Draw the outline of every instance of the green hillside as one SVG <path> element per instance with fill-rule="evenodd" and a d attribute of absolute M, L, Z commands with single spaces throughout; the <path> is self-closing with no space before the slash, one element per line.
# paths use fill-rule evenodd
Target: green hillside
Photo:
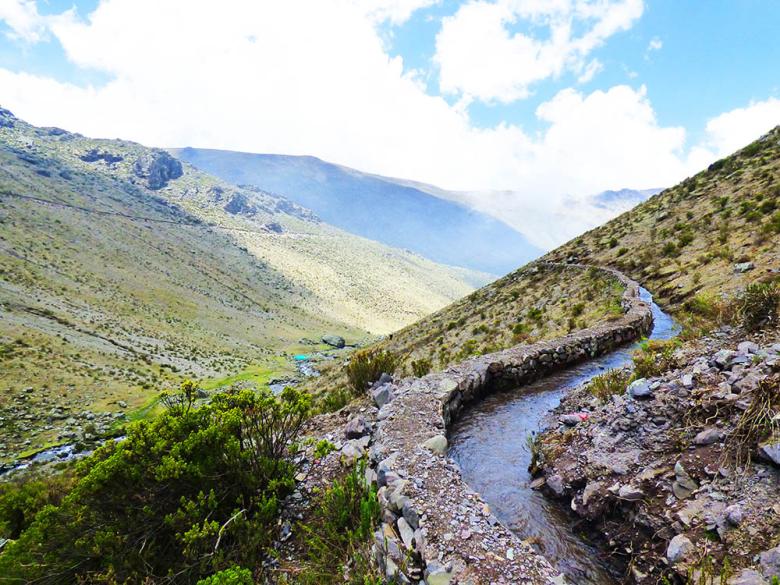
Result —
<path fill-rule="evenodd" d="M 780 274 L 780 126 L 736 153 L 713 164 L 706 170 L 653 197 L 629 211 L 548 254 L 547 259 L 561 261 L 575 260 L 612 266 L 623 271 L 655 293 L 660 302 L 675 312 L 705 312 L 724 295 L 730 295 L 753 281 Z"/>
<path fill-rule="evenodd" d="M 164 152 L 123 141 L 93 140 L 57 129 L 32 127 L 3 110 L 0 114 L 0 348 L 0 415 L 3 426 L 0 460 L 54 442 L 74 439 L 108 426 L 121 413 L 132 415 L 162 389 L 187 377 L 210 380 L 213 387 L 221 379 L 267 381 L 270 376 L 292 373 L 290 354 L 322 349 L 319 339 L 325 333 L 338 333 L 354 343 L 398 328 L 470 292 L 486 276 L 437 265 L 418 256 L 351 235 L 321 223 L 312 213 L 282 198 L 235 187 L 183 165 Z M 303 338 L 315 339 L 315 345 L 298 343 Z"/>

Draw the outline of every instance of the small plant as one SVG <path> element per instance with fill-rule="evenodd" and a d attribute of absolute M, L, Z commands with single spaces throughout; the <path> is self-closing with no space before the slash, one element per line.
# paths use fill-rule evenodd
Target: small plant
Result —
<path fill-rule="evenodd" d="M 735 312 L 742 325 L 749 331 L 760 329 L 765 326 L 776 322 L 778 317 L 778 306 L 780 302 L 780 292 L 776 284 L 772 283 L 754 283 L 747 286 L 744 291 L 735 298 Z"/>
<path fill-rule="evenodd" d="M 774 420 L 775 410 L 780 404 L 780 381 L 778 377 L 764 379 L 754 392 L 754 396 L 748 407 L 741 415 L 734 430 L 729 436 L 725 444 L 724 455 L 729 454 L 733 456 L 737 467 L 742 467 L 749 462 L 752 454 L 760 442 L 775 434 L 780 432 L 780 424 Z"/>
<path fill-rule="evenodd" d="M 382 373 L 392 374 L 396 369 L 398 362 L 397 357 L 389 351 L 378 349 L 368 349 L 357 352 L 352 356 L 346 369 L 349 382 L 354 394 L 359 395 L 367 390 L 369 386 L 379 379 Z"/>
<path fill-rule="evenodd" d="M 370 550 L 373 533 L 380 519 L 380 509 L 375 486 L 367 486 L 365 479 L 365 462 L 363 461 L 342 479 L 338 480 L 319 497 L 318 505 L 314 506 L 314 515 L 310 522 L 301 526 L 308 555 L 308 562 L 300 576 L 299 582 L 306 585 L 324 584 L 375 585 L 382 583 L 370 561 Z"/>
<path fill-rule="evenodd" d="M 432 368 L 432 364 L 430 360 L 426 358 L 420 358 L 420 359 L 412 361 L 411 365 L 413 374 L 414 376 L 419 378 L 425 376 L 430 372 Z"/>
<path fill-rule="evenodd" d="M 588 386 L 589 391 L 602 402 L 609 400 L 611 396 L 624 393 L 630 380 L 630 373 L 622 369 L 613 369 L 593 378 Z"/>
<path fill-rule="evenodd" d="M 528 470 L 531 475 L 535 475 L 542 470 L 543 457 L 541 436 L 532 432 L 526 435 L 526 444 L 531 455 L 531 461 Z"/>
<path fill-rule="evenodd" d="M 654 340 L 647 340 L 640 344 L 640 349 L 635 352 L 632 358 L 634 366 L 634 379 L 655 377 L 675 367 L 675 360 L 673 356 L 674 352 L 679 345 L 679 341 L 675 340 L 664 341 Z"/>
<path fill-rule="evenodd" d="M 330 453 L 336 450 L 336 447 L 333 443 L 326 439 L 322 439 L 317 442 L 313 454 L 316 459 L 321 459 L 325 457 Z"/>

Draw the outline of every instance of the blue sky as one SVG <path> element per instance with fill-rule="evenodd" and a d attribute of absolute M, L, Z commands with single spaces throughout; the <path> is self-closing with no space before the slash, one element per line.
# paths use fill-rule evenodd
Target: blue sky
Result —
<path fill-rule="evenodd" d="M 676 0 L 219 0 L 0 0 L 0 104 L 36 125 L 56 125 L 97 137 L 122 137 L 157 146 L 195 146 L 315 156 L 371 172 L 414 179 L 456 191 L 452 196 L 503 219 L 531 236 L 536 244 L 549 246 L 604 219 L 604 211 L 593 204 L 592 195 L 606 189 L 662 187 L 670 185 L 759 136 L 780 121 L 780 45 L 777 41 L 780 5 L 776 0 Z"/>

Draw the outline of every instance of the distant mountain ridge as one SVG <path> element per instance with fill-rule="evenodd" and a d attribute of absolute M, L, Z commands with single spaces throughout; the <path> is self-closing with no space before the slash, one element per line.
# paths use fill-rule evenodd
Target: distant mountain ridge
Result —
<path fill-rule="evenodd" d="M 171 150 L 176 156 L 202 170 L 236 184 L 250 184 L 287 198 L 311 210 L 324 221 L 355 234 L 415 252 L 437 262 L 500 275 L 511 271 L 540 255 L 543 251 L 532 244 L 521 234 L 500 220 L 462 204 L 437 195 L 438 189 L 412 182 L 370 174 L 323 161 L 315 157 L 247 153 L 186 147 Z"/>

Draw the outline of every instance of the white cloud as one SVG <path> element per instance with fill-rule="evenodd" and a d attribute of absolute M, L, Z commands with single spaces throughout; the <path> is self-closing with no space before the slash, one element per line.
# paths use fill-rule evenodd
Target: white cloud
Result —
<path fill-rule="evenodd" d="M 24 40 L 28 42 L 35 42 L 40 41 L 45 30 L 45 20 L 38 14 L 37 6 L 34 0 L 0 0 L 0 21 L 4 21 L 11 30 L 8 34 L 12 38 L 16 38 Z"/>
<path fill-rule="evenodd" d="M 355 7 L 363 11 L 370 18 L 376 22 L 383 22 L 388 21 L 395 25 L 400 25 L 407 21 L 415 11 L 437 4 L 441 1 L 439 0 L 353 0 Z"/>
<path fill-rule="evenodd" d="M 582 83 L 589 80 L 600 70 L 599 62 L 588 58 L 591 52 L 617 32 L 630 28 L 643 12 L 643 0 L 471 0 L 459 8 L 454 15 L 445 19 L 436 40 L 436 53 L 434 59 L 440 69 L 440 87 L 444 93 L 467 94 L 484 101 L 509 102 L 527 97 L 534 83 L 550 78 L 557 78 L 567 71 L 574 73 Z M 548 29 L 549 33 L 544 40 L 522 32 L 511 32 L 511 28 L 521 24 Z M 586 31 L 578 36 L 574 30 L 585 27 Z"/>
<path fill-rule="evenodd" d="M 661 39 L 657 37 L 655 37 L 649 42 L 647 50 L 647 52 L 660 50 L 663 46 L 663 43 Z"/>
<path fill-rule="evenodd" d="M 707 137 L 704 146 L 713 152 L 719 158 L 727 155 L 740 148 L 745 146 L 780 123 L 780 99 L 770 98 L 764 101 L 754 102 L 743 108 L 738 108 L 722 114 L 708 121 L 706 128 Z"/>
<path fill-rule="evenodd" d="M 83 21 L 72 12 L 46 21 L 50 33 L 60 41 L 72 63 L 106 72 L 112 81 L 98 87 L 82 87 L 39 76 L 0 69 L 0 103 L 34 124 L 59 126 L 93 136 L 120 137 L 158 146 L 198 146 L 260 152 L 311 154 L 365 171 L 417 180 L 467 192 L 460 197 L 523 230 L 537 245 L 552 246 L 605 218 L 606 210 L 591 205 L 589 195 L 610 188 L 665 187 L 710 163 L 722 149 L 750 140 L 774 124 L 778 100 L 769 100 L 712 120 L 706 141 L 686 154 L 685 129 L 660 125 L 644 88 L 623 86 L 587 93 L 566 88 L 538 108 L 536 114 L 546 128 L 532 135 L 516 125 L 502 123 L 490 128 L 475 127 L 466 110 L 471 97 L 464 94 L 456 105 L 426 93 L 416 74 L 404 73 L 402 60 L 388 56 L 376 25 L 394 17 L 381 17 L 350 0 L 284 0 L 259 2 L 224 0 L 217 6 L 195 0 L 105 0 Z M 523 2 L 529 15 L 547 9 L 550 2 Z M 612 31 L 626 17 L 617 17 L 603 26 Z"/>

